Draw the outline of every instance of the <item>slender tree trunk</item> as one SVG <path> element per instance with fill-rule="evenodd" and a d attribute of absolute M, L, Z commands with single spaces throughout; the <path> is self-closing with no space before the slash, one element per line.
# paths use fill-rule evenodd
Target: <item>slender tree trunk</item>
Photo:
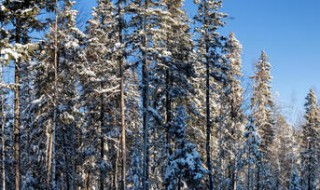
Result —
<path fill-rule="evenodd" d="M 90 172 L 88 172 L 86 182 L 86 190 L 90 190 Z"/>
<path fill-rule="evenodd" d="M 181 175 L 179 175 L 178 178 L 178 186 L 177 190 L 181 190 L 181 184 L 182 186 L 181 181 Z"/>
<path fill-rule="evenodd" d="M 250 178 L 251 166 L 249 162 L 248 166 L 247 175 L 247 189 L 250 190 Z M 248 151 L 248 157 L 250 158 L 251 151 L 249 146 Z"/>
<path fill-rule="evenodd" d="M 14 144 L 15 172 L 15 188 L 16 190 L 20 190 L 20 84 L 20 66 L 18 61 L 16 61 L 15 64 L 15 78 L 14 105 Z M 17 18 L 16 25 L 15 43 L 20 43 L 21 33 L 21 21 Z"/>
<path fill-rule="evenodd" d="M 57 97 L 58 69 L 58 39 L 57 35 L 58 25 L 58 20 L 57 9 L 56 12 L 55 23 L 54 52 L 54 87 L 53 102 L 54 106 L 53 111 L 53 122 L 52 131 L 50 131 L 50 141 L 49 150 L 50 150 L 49 154 L 47 174 L 47 190 L 51 190 L 51 183 L 52 185 L 52 189 L 56 189 L 56 165 L 55 154 L 56 150 L 55 148 L 56 142 L 56 137 L 57 117 Z M 57 0 L 56 3 L 57 5 Z"/>
<path fill-rule="evenodd" d="M 143 27 L 144 33 L 143 37 L 142 42 L 144 49 L 142 52 L 143 60 L 142 70 L 143 90 L 142 94 L 143 106 L 143 131 L 144 135 L 143 140 L 144 138 L 143 155 L 143 190 L 148 190 L 149 188 L 149 139 L 148 135 L 149 131 L 149 115 L 148 111 L 149 103 L 149 77 L 148 62 L 146 49 L 148 45 L 147 44 L 147 39 L 146 32 L 147 22 L 146 15 L 144 15 L 143 22 Z M 147 10 L 148 6 L 148 0 L 144 1 L 144 10 Z"/>
<path fill-rule="evenodd" d="M 217 167 L 218 173 L 218 190 L 221 190 L 222 188 L 223 177 L 222 176 L 222 151 L 223 147 L 222 145 L 223 141 L 222 136 L 223 125 L 222 121 L 223 123 L 221 116 L 219 118 L 219 132 L 218 130 L 219 135 L 218 150 L 219 148 L 218 153 L 218 169 Z M 221 111 L 220 109 L 220 115 L 221 113 L 222 109 Z"/>
<path fill-rule="evenodd" d="M 167 155 L 169 156 L 171 152 L 170 137 L 170 133 L 169 131 L 171 127 L 172 117 L 172 108 L 170 92 L 171 82 L 171 78 L 170 71 L 168 68 L 166 71 L 166 115 L 167 119 L 166 124 L 167 124 L 166 133 L 167 133 L 166 140 L 167 145 L 166 147 L 167 151 Z"/>
<path fill-rule="evenodd" d="M 101 162 L 104 161 L 104 154 L 105 156 L 104 149 L 104 133 L 103 129 L 105 124 L 104 120 L 105 116 L 104 99 L 104 95 L 102 94 L 100 94 L 100 119 L 99 117 L 100 123 L 100 156 Z M 104 178 L 105 174 L 102 172 L 106 172 L 101 168 L 100 169 L 100 190 L 104 190 Z M 101 89 L 105 88 L 104 87 L 104 82 L 101 82 Z"/>
<path fill-rule="evenodd" d="M 211 145 L 210 147 L 211 139 L 211 125 L 210 106 L 210 62 L 208 56 L 207 56 L 209 52 L 209 46 L 208 41 L 209 43 L 208 34 L 208 30 L 206 30 L 205 38 L 206 62 L 206 123 L 207 127 L 206 132 L 206 149 L 207 165 L 209 177 L 209 190 L 213 190 L 214 186 L 213 181 L 212 169 L 211 158 Z M 205 15 L 208 12 L 207 1 L 205 1 L 204 12 Z M 208 18 L 205 18 L 204 21 L 205 25 L 209 24 L 208 23 Z"/>
<path fill-rule="evenodd" d="M 126 188 L 126 135 L 125 114 L 125 107 L 124 86 L 124 56 L 123 49 L 121 49 L 121 54 L 120 54 L 118 59 L 120 70 L 120 104 L 121 124 L 121 144 L 122 160 L 121 158 L 122 164 L 121 162 L 122 167 L 121 176 L 122 176 L 121 181 L 121 190 L 125 190 Z M 118 28 L 119 36 L 119 43 L 123 45 L 123 38 L 122 34 L 123 30 L 123 25 L 122 4 L 122 0 L 119 0 L 118 5 L 118 18 L 119 16 L 118 22 L 119 30 Z"/>
<path fill-rule="evenodd" d="M 210 108 L 210 71 L 209 60 L 207 57 L 206 70 L 206 123 L 207 127 L 206 132 L 206 151 L 207 161 L 207 165 L 209 176 L 209 190 L 213 190 L 213 177 L 212 173 L 211 156 L 211 145 L 210 147 L 211 139 L 211 127 Z M 209 52 L 208 46 L 206 48 L 208 53 L 208 50 Z"/>
<path fill-rule="evenodd" d="M 118 138 L 115 146 L 116 154 L 114 166 L 115 169 L 114 174 L 114 179 L 113 177 L 114 183 L 114 189 L 117 190 L 119 189 L 119 183 L 118 179 L 119 173 L 118 169 L 119 161 L 119 138 Z"/>
<path fill-rule="evenodd" d="M 6 150 L 5 141 L 5 124 L 6 120 L 5 109 L 5 100 L 3 88 L 0 89 L 1 91 L 1 120 L 2 140 L 2 189 L 5 190 L 6 190 L 6 166 L 6 158 L 5 160 L 6 155 L 5 150 Z M 3 75 L 3 65 L 1 65 L 0 68 L 0 81 L 3 82 L 3 78 L 2 73 Z M 1 49 L 0 51 L 0 56 L 1 54 Z"/>
<path fill-rule="evenodd" d="M 260 170 L 261 166 L 261 161 L 259 161 L 257 169 L 257 181 L 256 179 L 257 185 L 257 190 L 260 190 L 260 179 L 261 181 L 260 176 L 261 168 Z"/>

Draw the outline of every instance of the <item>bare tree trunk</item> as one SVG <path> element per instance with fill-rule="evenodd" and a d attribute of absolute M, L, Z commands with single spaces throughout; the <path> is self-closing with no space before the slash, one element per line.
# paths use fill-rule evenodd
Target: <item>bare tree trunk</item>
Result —
<path fill-rule="evenodd" d="M 56 182 L 55 184 L 56 178 L 56 171 L 55 148 L 56 140 L 57 110 L 57 95 L 58 65 L 58 39 L 57 35 L 58 25 L 58 20 L 57 7 L 56 10 L 55 24 L 54 49 L 54 84 L 53 105 L 54 103 L 53 124 L 52 131 L 50 131 L 50 141 L 49 150 L 50 150 L 49 154 L 47 176 L 47 190 L 50 190 L 51 184 L 53 189 L 56 188 Z M 57 0 L 56 1 L 56 7 L 57 5 Z M 51 178 L 52 175 L 52 180 Z"/>
<path fill-rule="evenodd" d="M 90 190 L 90 172 L 88 172 L 86 182 L 86 190 Z"/>
<path fill-rule="evenodd" d="M 207 127 L 206 132 L 206 149 L 207 165 L 209 177 L 209 190 L 213 190 L 214 185 L 213 184 L 212 166 L 211 161 L 211 145 L 210 147 L 211 139 L 211 129 L 210 102 L 210 65 L 208 56 L 206 56 L 206 122 Z M 209 47 L 208 40 L 209 42 L 208 36 L 208 32 L 206 29 L 205 44 L 206 42 L 205 47 L 206 55 L 209 53 Z M 206 1 L 204 9 L 205 13 L 208 11 L 207 2 L 208 1 Z M 209 24 L 208 23 L 208 21 L 206 17 L 205 19 L 205 25 Z"/>
<path fill-rule="evenodd" d="M 251 166 L 249 162 L 248 166 L 247 175 L 247 189 L 250 190 L 250 178 Z M 250 147 L 248 152 L 249 152 L 250 155 Z"/>
<path fill-rule="evenodd" d="M 119 160 L 119 140 L 118 138 L 115 146 L 116 154 L 114 166 L 115 171 L 114 172 L 114 179 L 113 177 L 114 183 L 113 181 L 114 185 L 114 189 L 117 190 L 119 189 L 119 184 L 118 179 L 119 173 L 118 168 L 119 162 L 118 164 Z"/>
<path fill-rule="evenodd" d="M 1 120 L 2 140 L 2 189 L 5 190 L 6 190 L 6 166 L 5 168 L 6 163 L 5 156 L 6 156 L 5 152 L 6 148 L 5 143 L 5 124 L 6 120 L 5 109 L 5 101 L 4 92 L 2 88 L 1 89 L 1 98 Z M 3 71 L 3 65 L 1 65 L 0 70 L 0 81 L 3 82 L 3 75 L 2 77 Z M 1 49 L 0 51 L 0 56 L 1 54 Z"/>
<path fill-rule="evenodd" d="M 15 173 L 15 188 L 16 190 L 20 190 L 20 84 L 19 86 L 20 80 L 20 68 L 19 63 L 17 60 L 15 63 L 15 77 L 14 104 L 14 145 Z M 17 19 L 16 24 L 16 34 L 15 39 L 16 43 L 20 43 L 21 31 L 21 24 L 19 19 Z"/>
<path fill-rule="evenodd" d="M 100 155 L 101 163 L 104 159 L 104 140 L 104 133 L 103 128 L 105 123 L 104 120 L 104 112 L 105 114 L 104 105 L 104 99 L 103 94 L 100 94 L 100 127 Z M 100 169 L 100 190 L 104 190 L 104 176 L 102 166 Z M 103 82 L 101 82 L 101 89 L 105 88 L 104 87 Z"/>
<path fill-rule="evenodd" d="M 120 54 L 118 59 L 120 70 L 120 104 L 121 124 L 121 144 L 122 160 L 121 158 L 122 164 L 121 162 L 122 167 L 121 176 L 122 176 L 121 181 L 121 190 L 125 190 L 126 188 L 126 135 L 125 114 L 125 108 L 124 87 L 124 54 L 122 48 L 121 50 L 121 54 Z M 118 5 L 118 21 L 119 43 L 123 45 L 123 35 L 122 37 L 123 25 L 122 4 L 122 0 L 119 0 Z"/>
<path fill-rule="evenodd" d="M 167 153 L 168 157 L 171 152 L 170 137 L 171 139 L 169 129 L 171 128 L 172 116 L 172 108 L 170 92 L 171 80 L 171 76 L 170 71 L 168 68 L 166 71 L 166 115 L 167 119 L 166 124 L 166 134 L 167 132 L 166 141 L 167 147 L 166 145 Z"/>
<path fill-rule="evenodd" d="M 147 48 L 147 44 L 146 27 L 147 23 L 146 15 L 144 15 L 142 29 L 145 31 L 143 37 L 142 42 L 144 49 L 142 52 L 143 60 L 142 70 L 143 90 L 142 94 L 143 106 L 143 131 L 144 135 L 143 140 L 144 138 L 143 159 L 143 190 L 148 190 L 149 188 L 149 135 L 148 137 L 149 129 L 149 115 L 148 111 L 149 105 L 149 78 L 148 61 L 146 49 Z M 146 10 L 148 7 L 148 0 L 144 2 L 144 9 Z"/>
<path fill-rule="evenodd" d="M 260 176 L 261 168 L 260 170 L 261 164 L 260 166 L 261 162 L 260 160 L 259 163 L 257 164 L 259 164 L 257 168 L 257 180 L 256 178 L 257 184 L 257 190 L 260 190 L 260 179 L 261 181 Z"/>

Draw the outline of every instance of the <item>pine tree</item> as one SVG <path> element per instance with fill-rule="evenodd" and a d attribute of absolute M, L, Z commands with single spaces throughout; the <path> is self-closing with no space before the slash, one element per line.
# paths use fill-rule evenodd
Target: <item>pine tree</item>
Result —
<path fill-rule="evenodd" d="M 143 189 L 149 189 L 149 185 L 151 184 L 149 175 L 150 171 L 149 167 L 151 154 L 150 149 L 151 146 L 149 134 L 151 130 L 155 130 L 155 128 L 151 128 L 153 122 L 159 122 L 160 116 L 156 107 L 157 101 L 160 96 L 155 96 L 154 93 L 157 89 L 159 81 L 158 78 L 164 73 L 158 70 L 166 70 L 163 60 L 169 58 L 170 53 L 166 48 L 167 34 L 166 29 L 172 25 L 173 21 L 172 19 L 168 19 L 168 10 L 165 3 L 160 1 L 146 0 L 137 0 L 128 3 L 126 10 L 128 10 L 130 19 L 128 23 L 129 29 L 128 27 L 127 45 L 131 60 L 139 68 L 138 75 L 141 77 L 139 82 L 141 86 L 141 99 L 142 105 L 139 110 L 142 114 L 143 122 L 143 166 L 143 175 L 142 179 Z M 170 24 L 166 22 L 170 20 Z M 163 81 L 163 77 L 159 78 Z"/>
<path fill-rule="evenodd" d="M 225 128 L 223 131 L 223 145 L 222 143 L 223 151 L 223 158 L 224 164 L 223 168 L 225 177 L 224 189 L 236 189 L 236 177 L 237 173 L 236 168 L 237 159 L 239 152 L 242 134 L 244 117 L 242 109 L 242 93 L 243 91 L 239 79 L 242 75 L 241 70 L 241 54 L 242 48 L 235 36 L 233 32 L 229 37 L 229 38 L 224 47 L 225 56 L 226 62 L 226 66 L 229 67 L 228 71 L 226 72 L 228 84 L 224 90 L 225 100 L 224 104 L 226 109 L 224 117 L 225 122 Z"/>
<path fill-rule="evenodd" d="M 3 74 L 4 63 L 3 65 L 4 60 L 1 57 L 0 60 L 2 65 L 0 65 L 0 103 L 1 109 L 0 113 L 1 129 L 1 178 L 2 180 L 1 185 L 2 189 L 6 189 L 6 177 L 7 179 L 6 171 L 6 167 L 7 163 L 6 158 L 6 130 L 8 110 L 8 105 L 7 101 L 8 91 L 9 89 L 7 84 L 5 84 Z M 0 45 L 0 58 L 1 56 L 1 49 L 2 47 Z"/>
<path fill-rule="evenodd" d="M 150 128 L 152 132 L 152 136 L 150 136 L 150 163 L 151 167 L 150 180 L 152 180 L 152 188 L 164 188 L 162 183 L 164 175 L 168 157 L 174 147 L 173 140 L 171 137 L 170 129 L 173 121 L 173 107 L 180 98 L 189 99 L 188 108 L 193 100 L 190 99 L 193 89 L 190 80 L 194 73 L 194 69 L 192 63 L 194 59 L 193 44 L 190 33 L 189 21 L 185 13 L 182 9 L 182 1 L 159 1 L 158 5 L 161 11 L 158 24 L 159 28 L 153 29 L 156 31 L 153 38 L 157 43 L 153 49 L 158 52 L 155 56 L 156 63 L 152 68 L 152 72 L 150 72 L 150 81 L 151 86 L 150 91 L 151 96 L 150 103 L 151 107 L 150 112 L 151 119 Z"/>
<path fill-rule="evenodd" d="M 97 7 L 93 9 L 92 19 L 88 21 L 86 51 L 86 62 L 82 67 L 80 73 L 80 80 L 83 87 L 83 92 L 81 96 L 84 111 L 84 122 L 82 126 L 83 138 L 84 142 L 93 142 L 84 144 L 81 151 L 83 155 L 82 166 L 85 186 L 92 186 L 95 184 L 99 184 L 100 189 L 104 189 L 107 176 L 112 172 L 115 173 L 115 182 L 117 177 L 117 152 L 116 148 L 118 145 L 117 139 L 119 135 L 119 130 L 113 125 L 119 113 L 115 110 L 111 113 L 117 97 L 114 92 L 118 89 L 115 75 L 116 67 L 114 57 L 111 56 L 113 52 L 116 37 L 111 37 L 115 31 L 115 21 L 112 16 L 116 12 L 114 5 L 109 1 L 97 1 Z M 93 176 L 99 176 L 98 180 Z M 115 141 L 106 140 L 109 138 Z M 108 147 L 112 147 L 110 151 Z M 110 173 L 107 169 L 111 169 Z M 97 163 L 93 165 L 92 162 Z M 107 182 L 112 183 L 112 181 Z"/>
<path fill-rule="evenodd" d="M 12 1 L 6 0 L 1 3 L 1 20 L 5 20 L 7 25 L 10 29 L 10 43 L 14 43 L 15 45 L 26 44 L 30 43 L 30 36 L 29 32 L 35 30 L 43 30 L 45 24 L 39 20 L 40 10 L 44 8 L 47 10 L 52 10 L 49 1 L 44 0 L 24 1 Z M 21 183 L 21 176 L 25 174 L 23 172 L 26 168 L 25 164 L 21 158 L 21 152 L 25 150 L 21 150 L 21 133 L 20 129 L 25 130 L 20 125 L 26 125 L 25 120 L 23 113 L 27 106 L 25 102 L 29 101 L 28 97 L 29 95 L 28 82 L 26 82 L 28 79 L 28 72 L 27 67 L 21 65 L 29 63 L 29 59 L 15 59 L 15 70 L 14 79 L 16 86 L 14 89 L 14 144 L 15 176 L 15 189 L 20 189 Z M 20 167 L 23 168 L 22 172 Z"/>
<path fill-rule="evenodd" d="M 206 143 L 206 157 L 207 159 L 206 164 L 208 168 L 209 173 L 209 180 L 208 189 L 211 190 L 213 189 L 214 182 L 212 172 L 211 145 L 211 130 L 212 126 L 211 109 L 211 100 L 212 96 L 210 90 L 211 88 L 215 88 L 216 91 L 218 91 L 219 82 L 223 80 L 221 76 L 221 71 L 222 67 L 218 60 L 220 59 L 219 50 L 222 46 L 221 40 L 222 38 L 216 30 L 224 25 L 223 19 L 226 15 L 218 11 L 222 5 L 222 1 L 208 0 L 200 0 L 195 1 L 198 6 L 198 12 L 195 18 L 199 25 L 196 30 L 199 34 L 199 38 L 197 41 L 197 49 L 198 61 L 203 64 L 204 64 L 206 68 L 204 72 L 205 86 L 204 85 L 205 93 L 204 97 L 206 101 Z"/>
<path fill-rule="evenodd" d="M 258 132 L 261 137 L 261 150 L 263 155 L 260 163 L 260 167 L 258 167 L 257 180 L 258 181 L 257 186 L 258 190 L 266 188 L 271 188 L 271 180 L 269 180 L 271 173 L 270 158 L 268 157 L 272 154 L 271 147 L 273 142 L 274 136 L 274 121 L 272 113 L 272 107 L 274 106 L 272 98 L 271 89 L 270 82 L 271 84 L 271 78 L 270 74 L 271 66 L 268 60 L 266 53 L 262 51 L 258 64 L 256 66 L 256 72 L 254 77 L 253 75 L 254 82 L 253 93 L 251 106 L 253 116 Z"/>
<path fill-rule="evenodd" d="M 76 121 L 78 120 L 80 114 L 79 110 L 79 106 L 77 102 L 78 94 L 76 86 L 77 64 L 82 61 L 83 55 L 81 45 L 84 34 L 75 26 L 75 19 L 77 12 L 71 9 L 74 3 L 66 0 L 62 11 L 57 13 L 57 19 L 47 36 L 47 40 L 41 53 L 39 59 L 40 64 L 36 68 L 36 79 L 34 91 L 36 99 L 32 103 L 35 119 L 32 125 L 34 130 L 30 134 L 39 134 L 38 138 L 33 139 L 31 151 L 35 158 L 32 162 L 35 168 L 45 166 L 46 170 L 41 169 L 41 176 L 36 173 L 31 174 L 36 177 L 42 182 L 37 184 L 37 188 L 45 188 L 45 184 L 49 188 L 73 188 L 77 185 L 76 180 L 76 169 L 79 162 L 75 159 L 77 150 L 79 146 L 79 132 Z"/>
<path fill-rule="evenodd" d="M 319 110 L 317 102 L 317 98 L 315 92 L 311 89 L 308 94 L 306 98 L 305 109 L 306 113 L 305 114 L 305 119 L 306 121 L 302 129 L 303 130 L 301 148 L 301 162 L 302 170 L 301 174 L 302 182 L 302 188 L 310 190 L 312 189 L 316 189 L 319 180 L 318 175 L 319 177 L 319 164 L 317 152 L 319 148 L 319 139 L 317 135 L 319 134 Z"/>

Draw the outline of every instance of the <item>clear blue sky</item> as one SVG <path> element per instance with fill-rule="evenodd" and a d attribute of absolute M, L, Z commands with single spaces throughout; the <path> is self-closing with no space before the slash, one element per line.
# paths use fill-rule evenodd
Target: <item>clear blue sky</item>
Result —
<path fill-rule="evenodd" d="M 243 70 L 246 75 L 252 75 L 254 70 L 253 66 L 256 62 L 262 49 L 266 51 L 272 65 L 273 87 L 274 93 L 279 94 L 278 101 L 284 106 L 288 106 L 292 105 L 292 95 L 297 101 L 297 105 L 299 109 L 303 110 L 304 99 L 308 91 L 312 86 L 317 92 L 320 97 L 320 26 L 319 22 L 320 16 L 320 0 L 309 0 L 305 1 L 297 0 L 224 0 L 223 6 L 222 10 L 231 17 L 226 20 L 227 24 L 222 31 L 226 33 L 234 32 L 243 46 Z M 185 7 L 190 17 L 197 11 L 192 0 L 185 0 Z"/>
<path fill-rule="evenodd" d="M 237 37 L 243 46 L 243 70 L 246 76 L 252 76 L 254 69 L 254 65 L 259 57 L 261 50 L 266 50 L 272 65 L 273 87 L 273 92 L 278 95 L 277 100 L 281 106 L 288 106 L 292 105 L 292 97 L 296 98 L 296 106 L 303 112 L 304 99 L 310 87 L 315 89 L 320 97 L 320 26 L 319 22 L 320 16 L 320 0 L 308 0 L 304 1 L 298 0 L 224 0 L 222 11 L 229 15 L 226 27 L 220 32 L 227 34 L 231 32 L 235 32 Z M 196 7 L 193 3 L 193 0 L 186 0 L 184 4 L 188 14 L 191 18 L 196 12 Z M 93 0 L 80 0 L 79 6 L 80 12 L 87 12 L 92 5 Z"/>

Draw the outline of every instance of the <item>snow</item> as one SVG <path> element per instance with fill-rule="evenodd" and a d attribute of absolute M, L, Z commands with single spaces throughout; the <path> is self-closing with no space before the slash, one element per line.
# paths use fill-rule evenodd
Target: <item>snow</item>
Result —
<path fill-rule="evenodd" d="M 119 87 L 120 87 L 118 84 L 117 86 L 110 88 L 103 89 L 99 90 L 95 90 L 97 93 L 102 94 L 110 92 L 119 92 Z"/>
<path fill-rule="evenodd" d="M 65 45 L 66 48 L 69 49 L 77 50 L 81 48 L 80 47 L 79 44 L 73 41 L 69 41 L 71 42 L 67 42 Z"/>
<path fill-rule="evenodd" d="M 6 59 L 4 60 L 14 59 L 12 60 L 19 61 L 17 60 L 23 56 L 12 49 L 10 48 L 6 48 L 2 50 L 1 53 L 5 55 L 4 59 Z"/>

